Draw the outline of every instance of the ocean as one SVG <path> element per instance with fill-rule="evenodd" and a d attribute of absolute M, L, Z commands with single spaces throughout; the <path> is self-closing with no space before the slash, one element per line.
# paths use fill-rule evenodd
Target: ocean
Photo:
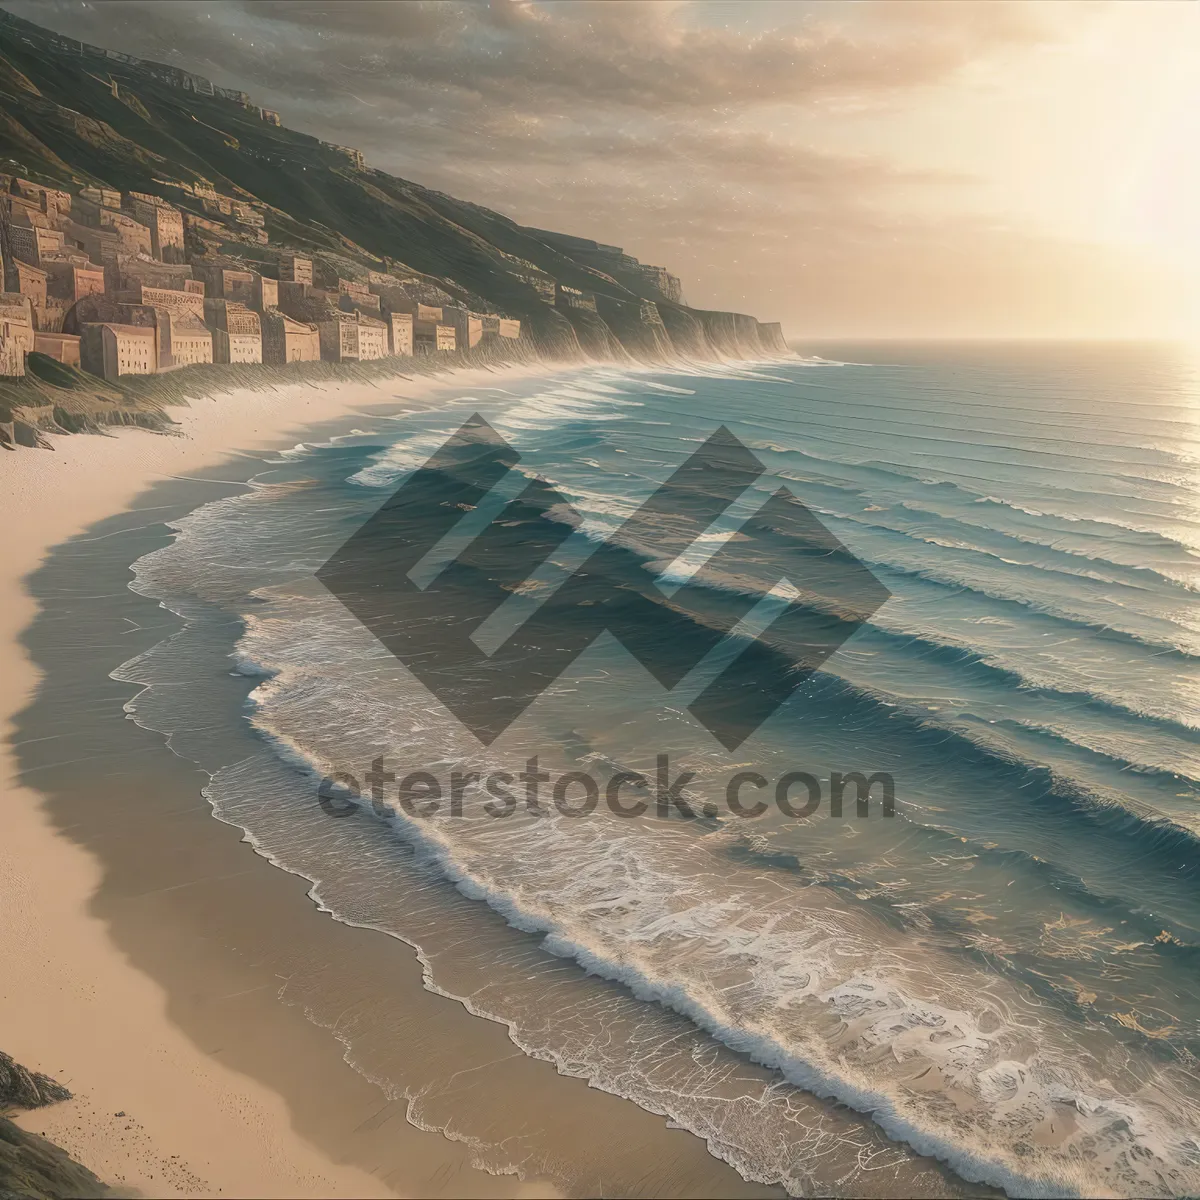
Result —
<path fill-rule="evenodd" d="M 285 452 L 240 495 L 207 503 L 176 523 L 174 541 L 137 561 L 133 587 L 182 617 L 181 630 L 112 673 L 142 688 L 127 711 L 208 772 L 210 805 L 277 866 L 311 880 L 313 899 L 342 923 L 380 929 L 418 949 L 427 987 L 506 1027 L 516 1048 L 689 1129 L 742 1175 L 802 1195 L 949 1195 L 998 1188 L 1015 1195 L 1185 1195 L 1200 1192 L 1200 745 L 1200 358 L 1165 345 L 837 345 L 784 361 L 674 369 L 593 366 L 464 394 L 438 409 L 372 421 L 351 435 Z M 494 740 L 484 745 L 315 576 L 384 501 L 476 413 L 521 456 L 497 493 L 545 480 L 569 503 L 560 510 L 460 506 L 471 534 L 507 518 L 507 561 L 552 525 L 554 547 L 543 568 L 509 589 L 507 629 L 515 628 L 723 426 L 762 464 L 763 473 L 688 553 L 667 563 L 631 548 L 602 583 L 624 594 L 635 571 L 655 576 L 662 605 L 687 581 L 712 627 L 734 631 L 670 689 L 611 633 L 603 632 Z M 755 642 L 771 597 L 806 601 L 803 553 L 792 526 L 753 515 L 784 487 L 886 588 L 887 600 L 813 672 L 796 659 L 792 695 L 730 750 L 688 709 L 718 668 Z M 409 1120 L 471 1142 L 478 1161 L 492 1171 L 546 1170 L 571 1152 L 538 1144 L 536 1112 L 501 1118 L 436 1090 L 409 1097 Z M 453 564 L 463 537 L 422 569 L 446 602 L 407 633 L 432 648 L 475 608 L 487 563 Z M 337 1030 L 349 1062 L 388 1091 L 388 996 L 374 997 Z M 458 794 L 429 816 L 389 778 L 373 804 L 366 781 L 378 762 L 397 781 L 420 771 Z M 894 812 L 880 798 L 832 810 L 832 777 L 857 773 L 891 780 Z M 646 811 L 629 818 L 600 802 L 587 814 L 585 773 L 601 793 L 623 772 Z M 548 779 L 576 778 L 555 806 L 548 782 L 535 812 L 516 780 L 534 756 Z M 654 804 L 661 758 L 697 815 Z M 237 722 L 253 726 L 258 751 L 230 763 L 222 734 Z M 469 664 L 433 661 L 443 696 L 472 683 Z M 754 818 L 730 810 L 726 785 L 741 772 L 743 802 L 768 801 Z M 230 671 L 255 683 L 244 708 L 229 704 Z M 781 807 L 773 787 L 787 774 L 803 786 Z M 506 774 L 513 804 L 481 781 Z M 808 776 L 820 801 L 804 811 Z M 505 626 L 476 637 L 499 646 Z"/>

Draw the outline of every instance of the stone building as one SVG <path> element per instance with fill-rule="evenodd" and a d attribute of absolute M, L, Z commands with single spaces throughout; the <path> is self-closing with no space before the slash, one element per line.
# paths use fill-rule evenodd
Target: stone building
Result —
<path fill-rule="evenodd" d="M 103 294 L 106 289 L 104 269 L 97 266 L 84 267 L 68 262 L 48 262 L 46 266 L 48 295 L 62 301 L 65 307 L 69 307 L 85 296 Z"/>
<path fill-rule="evenodd" d="M 41 328 L 44 321 L 47 303 L 48 272 L 15 257 L 11 262 L 9 274 L 6 284 L 12 289 L 28 297 L 31 303 L 36 327 Z"/>
<path fill-rule="evenodd" d="M 11 376 L 23 376 L 25 372 L 25 361 L 28 354 L 33 350 L 35 333 L 32 307 L 28 297 L 19 293 L 3 292 L 0 296 L 0 375 Z"/>
<path fill-rule="evenodd" d="M 237 301 L 211 298 L 204 301 L 204 314 L 205 322 L 213 336 L 213 361 L 217 363 L 261 363 L 263 359 L 263 341 L 259 315 Z"/>
<path fill-rule="evenodd" d="M 359 282 L 338 277 L 337 288 L 342 308 L 364 309 L 372 313 L 379 313 L 381 308 L 379 296 L 371 292 L 368 286 Z"/>
<path fill-rule="evenodd" d="M 223 226 L 217 222 L 212 221 L 189 212 L 183 214 L 185 233 L 185 240 L 189 235 L 193 244 L 209 250 L 217 246 L 226 238 L 227 234 Z M 185 241 L 185 247 L 189 244 Z"/>
<path fill-rule="evenodd" d="M 205 310 L 205 298 L 203 294 L 192 290 L 178 290 L 143 285 L 135 291 L 136 302 L 159 309 L 189 313 L 202 320 Z"/>
<path fill-rule="evenodd" d="M 212 364 L 214 360 L 213 334 L 193 311 L 176 309 L 170 310 L 157 309 L 157 314 L 166 316 L 165 328 L 166 336 L 165 342 L 166 364 L 160 362 L 160 370 L 164 365 L 172 369 L 198 364 Z"/>
<path fill-rule="evenodd" d="M 265 216 L 252 205 L 244 202 L 235 201 L 232 206 L 232 215 L 235 221 L 241 224 L 256 228 L 265 228 Z"/>
<path fill-rule="evenodd" d="M 322 360 L 335 362 L 356 361 L 359 357 L 359 329 L 358 314 L 330 308 L 326 311 L 318 322 L 320 341 L 320 356 Z"/>
<path fill-rule="evenodd" d="M 394 311 L 409 312 L 414 316 L 414 324 L 435 324 L 443 321 L 443 308 L 413 300 L 407 299 L 393 303 L 392 307 Z"/>
<path fill-rule="evenodd" d="M 77 368 L 81 366 L 80 336 L 57 332 L 35 332 L 33 350 L 53 358 L 62 363 Z"/>
<path fill-rule="evenodd" d="M 20 178 L 12 178 L 9 187 L 10 192 L 33 204 L 43 213 L 52 218 L 69 213 L 72 207 L 72 199 L 69 193 Z"/>
<path fill-rule="evenodd" d="M 15 225 L 10 226 L 10 242 L 14 256 L 28 263 L 40 266 L 43 258 L 63 250 L 64 236 L 61 231 L 37 226 Z"/>
<path fill-rule="evenodd" d="M 426 354 L 440 352 L 453 352 L 457 346 L 455 329 L 453 325 L 437 322 L 420 322 L 414 321 L 414 353 Z"/>
<path fill-rule="evenodd" d="M 101 229 L 110 228 L 116 232 L 123 252 L 130 255 L 144 254 L 149 257 L 152 253 L 152 236 L 149 228 L 126 213 L 102 207 L 99 212 L 99 225 Z"/>
<path fill-rule="evenodd" d="M 83 325 L 80 345 L 81 363 L 84 370 L 108 380 L 114 380 L 124 375 L 140 375 L 156 373 L 158 361 L 155 331 L 143 327 L 105 322 Z"/>
<path fill-rule="evenodd" d="M 307 309 L 315 298 L 313 286 L 308 283 L 284 280 L 279 280 L 277 284 L 277 305 L 286 312 L 295 314 L 301 319 L 306 319 L 306 314 L 303 310 Z"/>
<path fill-rule="evenodd" d="M 146 286 L 178 291 L 193 291 L 202 297 L 205 293 L 203 282 L 193 278 L 193 268 L 186 264 L 170 264 L 153 261 L 143 258 L 127 258 L 117 265 L 121 288 L 131 290 Z"/>
<path fill-rule="evenodd" d="M 130 325 L 157 330 L 157 318 L 155 309 L 123 300 L 117 294 L 94 294 L 84 297 L 66 311 L 62 324 L 62 332 L 75 335 L 82 335 L 84 324 L 109 324 Z"/>
<path fill-rule="evenodd" d="M 255 303 L 256 297 L 261 293 L 256 281 L 259 277 L 256 272 L 217 265 L 201 264 L 193 262 L 193 271 L 204 282 L 207 297 L 237 301 L 249 306 Z"/>
<path fill-rule="evenodd" d="M 389 312 L 386 317 L 388 336 L 388 350 L 391 355 L 398 356 L 413 356 L 413 318 L 411 313 Z"/>
<path fill-rule="evenodd" d="M 292 255 L 281 255 L 279 261 L 279 281 L 284 281 L 311 285 L 313 281 L 313 264 L 311 258 Z"/>
<path fill-rule="evenodd" d="M 456 337 L 456 346 L 460 349 L 468 349 L 476 347 L 482 338 L 483 322 L 480 316 L 460 307 L 443 306 L 443 322 L 454 326 Z"/>
<path fill-rule="evenodd" d="M 279 281 L 260 275 L 256 275 L 256 291 L 254 303 L 250 306 L 260 312 L 264 312 L 269 309 L 278 307 L 279 301 Z"/>
<path fill-rule="evenodd" d="M 167 261 L 182 261 L 185 246 L 183 216 L 180 210 L 155 196 L 133 192 L 130 196 L 130 207 L 136 219 L 150 230 L 151 240 L 151 252 L 156 259 Z"/>
<path fill-rule="evenodd" d="M 358 332 L 358 356 L 361 361 L 366 361 L 385 358 L 389 352 L 388 326 L 385 322 L 358 312 L 357 316 Z"/>
<path fill-rule="evenodd" d="M 81 189 L 78 194 L 80 200 L 87 201 L 96 206 L 119 208 L 121 203 L 120 191 L 102 187 L 87 186 Z"/>
<path fill-rule="evenodd" d="M 520 339 L 520 320 L 511 318 L 506 318 L 495 315 L 486 315 L 481 318 L 484 333 L 494 334 L 500 337 L 510 339 Z"/>
<path fill-rule="evenodd" d="M 406 296 L 395 296 L 389 302 L 389 312 L 397 314 L 406 314 L 412 317 L 412 335 L 414 352 L 429 352 L 437 349 L 438 335 L 437 330 L 443 322 L 443 307 L 423 303 Z"/>
<path fill-rule="evenodd" d="M 261 317 L 263 363 L 278 365 L 295 362 L 317 361 L 321 358 L 319 330 L 316 325 L 294 319 L 277 309 L 271 309 L 264 312 Z"/>
<path fill-rule="evenodd" d="M 111 228 L 82 225 L 70 219 L 61 222 L 60 226 L 65 236 L 66 247 L 81 250 L 94 264 L 112 265 L 117 263 L 119 255 L 125 252 L 118 232 Z"/>

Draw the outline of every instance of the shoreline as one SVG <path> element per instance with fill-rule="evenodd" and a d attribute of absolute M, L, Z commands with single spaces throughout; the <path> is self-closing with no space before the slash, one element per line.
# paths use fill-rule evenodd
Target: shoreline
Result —
<path fill-rule="evenodd" d="M 348 421 L 374 407 L 433 406 L 439 390 L 544 373 L 552 367 L 470 368 L 425 378 L 234 391 L 191 400 L 190 407 L 173 410 L 176 427 L 170 434 L 125 427 L 111 436 L 83 434 L 54 437 L 52 450 L 25 448 L 0 457 L 0 509 L 9 525 L 0 575 L 0 708 L 6 732 L 0 758 L 6 833 L 0 844 L 0 889 L 7 898 L 10 919 L 0 927 L 0 957 L 8 985 L 0 987 L 0 1022 L 7 1054 L 69 1085 L 77 1099 L 20 1115 L 18 1124 L 47 1136 L 115 1186 L 152 1194 L 390 1196 L 398 1193 L 362 1167 L 333 1161 L 296 1132 L 286 1099 L 261 1083 L 205 1054 L 172 1021 L 165 989 L 130 963 L 91 906 L 102 881 L 101 865 L 91 853 L 56 830 L 39 793 L 17 780 L 11 737 L 14 717 L 32 700 L 41 678 L 19 639 L 38 612 L 24 582 L 51 550 L 103 518 L 124 512 L 151 484 L 213 467 L 223 459 L 291 446 L 317 424 Z"/>
<path fill-rule="evenodd" d="M 12 898 L 13 919 L 0 935 L 0 961 L 14 965 L 0 989 L 0 1019 L 6 1053 L 72 1087 L 76 1100 L 21 1115 L 22 1127 L 43 1134 L 126 1194 L 553 1196 L 560 1193 L 544 1176 L 489 1173 L 478 1165 L 469 1141 L 407 1121 L 407 1097 L 387 1095 L 351 1066 L 334 1027 L 301 1003 L 280 1003 L 272 936 L 301 958 L 355 979 L 363 996 L 385 996 L 417 1036 L 424 1068 L 434 1063 L 449 1076 L 477 1071 L 475 1085 L 509 1097 L 516 1108 L 552 1104 L 599 1154 L 626 1154 L 644 1186 L 677 1194 L 759 1196 L 777 1193 L 741 1179 L 697 1138 L 644 1110 L 520 1053 L 501 1027 L 424 988 L 415 954 L 379 951 L 381 934 L 336 923 L 314 905 L 302 879 L 249 856 L 241 831 L 214 820 L 195 766 L 146 743 L 148 734 L 131 722 L 114 727 L 115 686 L 101 673 L 85 708 L 75 691 L 43 697 L 50 676 L 39 672 L 37 581 L 81 541 L 164 536 L 162 521 L 220 494 L 234 492 L 263 467 L 259 452 L 349 432 L 356 419 L 435 407 L 442 395 L 580 368 L 580 363 L 540 363 L 457 371 L 428 377 L 243 391 L 196 399 L 175 413 L 180 436 L 129 429 L 110 437 L 56 437 L 53 451 L 28 449 L 1 457 L 0 501 L 14 528 L 0 581 L 4 679 L 6 837 L 0 844 L 0 890 Z M 94 777 L 51 786 L 81 749 L 21 748 L 10 740 L 18 713 L 22 736 L 56 745 L 64 703 L 81 708 L 77 739 L 100 719 L 108 737 L 137 739 L 136 796 L 97 778 L 104 821 L 136 824 L 122 843 L 94 827 L 80 797 Z M 164 615 L 129 608 L 127 557 L 115 574 L 112 554 L 91 589 L 111 624 L 117 602 L 139 619 L 137 638 L 163 636 Z M 108 670 L 139 649 L 112 640 L 135 631 L 126 627 L 102 642 Z M 43 791 L 13 777 L 43 754 Z M 165 820 L 154 802 L 164 795 L 180 800 Z"/>

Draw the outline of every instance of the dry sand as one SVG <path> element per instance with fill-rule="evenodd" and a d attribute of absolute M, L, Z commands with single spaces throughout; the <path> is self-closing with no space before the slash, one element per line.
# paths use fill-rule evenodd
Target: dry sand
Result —
<path fill-rule="evenodd" d="M 77 1100 L 21 1117 L 24 1126 L 46 1133 L 108 1181 L 152 1195 L 301 1196 L 386 1196 L 410 1190 L 390 1172 L 388 1185 L 362 1166 L 334 1161 L 294 1129 L 294 1114 L 281 1095 L 207 1053 L 169 1019 L 166 989 L 134 967 L 110 938 L 106 923 L 88 909 L 102 877 L 99 863 L 85 849 L 53 831 L 36 791 L 14 783 L 14 761 L 8 741 L 13 715 L 27 703 L 38 682 L 17 637 L 34 616 L 34 603 L 21 582 L 51 548 L 104 516 L 124 510 L 145 487 L 166 477 L 203 475 L 204 468 L 237 448 L 248 450 L 295 444 L 304 428 L 401 398 L 416 405 L 446 387 L 498 382 L 494 371 L 464 371 L 447 377 L 240 392 L 194 401 L 190 409 L 172 409 L 181 436 L 164 436 L 128 428 L 111 437 L 81 435 L 55 438 L 53 451 L 24 450 L 0 455 L 0 711 L 6 737 L 0 747 L 0 903 L 0 1045 L 19 1061 L 69 1084 Z M 499 1194 L 514 1194 L 516 1180 L 497 1181 Z M 523 1191 L 546 1194 L 536 1183 Z"/>

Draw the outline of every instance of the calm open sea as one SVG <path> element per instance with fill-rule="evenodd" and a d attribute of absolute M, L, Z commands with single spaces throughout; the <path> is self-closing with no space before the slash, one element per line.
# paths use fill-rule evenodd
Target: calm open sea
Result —
<path fill-rule="evenodd" d="M 1200 407 L 1200 360 L 1170 346 L 839 346 L 811 359 L 690 372 L 597 368 L 470 394 L 439 410 L 378 421 L 360 435 L 290 451 L 243 496 L 207 504 L 180 523 L 174 543 L 138 561 L 135 586 L 185 617 L 183 632 L 116 672 L 146 686 L 129 708 L 212 772 L 212 807 L 280 866 L 314 880 L 314 896 L 340 920 L 385 929 L 420 949 L 429 986 L 508 1026 L 516 1046 L 691 1129 L 747 1178 L 781 1183 L 796 1194 L 943 1194 L 970 1180 L 1024 1195 L 1200 1193 Z M 669 695 L 612 637 L 602 636 L 490 747 L 481 746 L 314 578 L 314 571 L 391 492 L 476 410 L 521 453 L 520 471 L 551 480 L 583 518 L 554 556 L 566 568 L 613 531 L 721 424 L 767 468 L 741 518 L 785 485 L 876 575 L 892 599 L 737 750 L 729 753 L 687 711 L 689 679 Z M 468 786 L 462 816 L 368 815 L 334 820 L 316 804 L 316 779 L 342 770 L 360 778 L 377 755 L 395 772 L 519 772 L 534 754 L 546 771 L 654 772 L 658 754 L 695 776 L 689 794 L 720 799 L 731 773 L 888 772 L 896 782 L 896 814 L 791 817 L 772 806 L 758 819 L 618 819 L 602 806 L 585 819 L 523 811 L 492 819 Z M 713 601 L 768 592 L 796 561 L 787 530 L 762 526 L 711 583 Z M 222 709 L 205 682 L 230 669 L 262 677 L 245 712 Z M 456 1135 L 478 1140 L 480 1160 L 501 1171 L 527 1154 L 461 1116 Z M 221 761 L 221 729 L 248 719 L 262 734 L 260 754 L 235 763 Z M 340 1030 L 350 1062 L 385 1086 L 368 1035 Z M 411 1119 L 437 1128 L 446 1118 L 414 1099 Z M 664 594 L 704 556 L 665 572 Z"/>

